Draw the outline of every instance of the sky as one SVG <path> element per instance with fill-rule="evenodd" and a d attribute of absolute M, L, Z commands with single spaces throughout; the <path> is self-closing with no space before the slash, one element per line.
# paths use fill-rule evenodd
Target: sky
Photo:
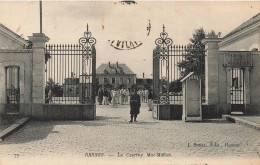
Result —
<path fill-rule="evenodd" d="M 134 5 L 128 5 L 113 1 L 57 1 L 53 2 L 47 1 L 43 1 L 43 33 L 50 38 L 49 43 L 56 44 L 78 44 L 79 40 L 83 35 L 86 30 L 86 25 L 88 24 L 93 37 L 97 40 L 96 46 L 97 54 L 97 67 L 102 63 L 114 63 L 118 62 L 127 64 L 140 78 L 144 72 L 146 77 L 151 77 L 152 71 L 152 52 L 155 46 L 155 40 L 160 37 L 164 23 L 165 29 L 175 45 L 187 45 L 194 32 L 194 30 L 203 27 L 206 32 L 213 30 L 217 32 L 221 32 L 221 37 L 223 37 L 238 26 L 255 15 L 260 12 L 260 2 L 254 1 L 225 2 L 205 1 L 194 1 L 190 2 L 186 1 L 183 2 L 179 1 L 139 1 Z M 39 1 L 21 1 L 17 2 L 7 1 L 0 1 L 0 22 L 12 30 L 26 39 L 34 33 L 39 33 L 40 26 L 39 19 Z M 134 49 L 128 50 L 118 50 L 111 46 L 109 40 L 135 42 L 143 43 L 142 45 Z M 149 36 L 147 29 L 149 22 L 151 25 L 151 30 Z"/>

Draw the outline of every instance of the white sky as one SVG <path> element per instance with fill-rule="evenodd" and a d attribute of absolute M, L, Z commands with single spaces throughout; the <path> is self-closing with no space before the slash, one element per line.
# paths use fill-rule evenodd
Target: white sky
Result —
<path fill-rule="evenodd" d="M 143 72 L 147 75 L 151 75 L 152 71 L 152 52 L 155 45 L 154 40 L 159 37 L 163 24 L 165 24 L 169 37 L 173 39 L 174 44 L 187 44 L 195 29 L 202 27 L 207 31 L 214 30 L 221 33 L 224 36 L 245 21 L 257 14 L 260 10 L 260 2 L 246 2 L 170 2 L 138 1 L 138 5 L 123 5 L 113 2 L 80 2 L 72 1 L 63 2 L 57 1 L 55 2 L 43 1 L 43 31 L 50 39 L 49 43 L 62 44 L 77 44 L 80 37 L 82 37 L 88 23 L 93 36 L 97 39 L 96 47 L 97 51 L 97 67 L 102 63 L 113 62 L 126 63 L 140 78 Z M 39 33 L 39 2 L 35 1 L 16 2 L 0 1 L 0 22 L 12 30 L 26 39 L 34 33 Z M 140 41 L 144 44 L 133 50 L 116 50 L 110 46 L 108 40 Z M 147 37 L 147 30 L 148 20 L 151 20 L 151 33 Z M 101 28 L 104 24 L 104 30 Z"/>

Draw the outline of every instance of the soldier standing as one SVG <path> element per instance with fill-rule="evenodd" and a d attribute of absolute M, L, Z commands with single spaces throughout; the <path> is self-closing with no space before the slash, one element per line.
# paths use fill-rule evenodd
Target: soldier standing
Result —
<path fill-rule="evenodd" d="M 140 112 L 140 108 L 141 104 L 140 101 L 140 97 L 137 93 L 137 91 L 138 90 L 134 89 L 134 94 L 131 95 L 130 100 L 130 108 L 131 120 L 128 122 L 133 122 L 133 118 L 134 118 L 134 122 L 138 122 L 136 120 L 137 116 Z"/>

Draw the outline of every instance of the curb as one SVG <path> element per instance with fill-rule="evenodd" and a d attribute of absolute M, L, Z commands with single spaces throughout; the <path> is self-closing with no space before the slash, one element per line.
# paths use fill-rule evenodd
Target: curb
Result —
<path fill-rule="evenodd" d="M 222 115 L 222 119 L 224 119 L 230 122 L 236 123 L 240 125 L 243 125 L 247 127 L 252 128 L 256 130 L 260 131 L 260 124 L 255 123 L 250 121 L 245 120 L 238 117 L 236 117 L 229 115 Z"/>
<path fill-rule="evenodd" d="M 0 141 L 4 141 L 2 140 L 11 134 L 15 131 L 22 127 L 24 125 L 31 119 L 29 118 L 23 118 L 19 120 L 4 130 L 0 132 Z"/>

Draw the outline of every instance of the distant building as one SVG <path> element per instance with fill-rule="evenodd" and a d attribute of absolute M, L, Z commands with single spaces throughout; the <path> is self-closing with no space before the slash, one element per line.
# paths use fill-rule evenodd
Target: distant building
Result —
<path fill-rule="evenodd" d="M 147 88 L 151 89 L 152 87 L 152 78 L 146 77 L 144 74 L 144 72 L 142 78 L 136 78 L 136 84 L 139 89 L 143 89 Z"/>
<path fill-rule="evenodd" d="M 104 87 L 105 82 L 109 82 L 113 87 L 118 87 L 123 84 L 128 88 L 131 88 L 132 85 L 136 83 L 136 74 L 125 64 L 119 64 L 118 62 L 115 64 L 113 64 L 109 62 L 110 63 L 104 64 L 104 63 L 99 66 L 96 71 L 96 82 Z"/>
<path fill-rule="evenodd" d="M 75 78 L 71 77 L 73 78 L 65 78 L 65 81 L 63 85 L 63 96 L 66 97 L 78 97 L 79 95 L 79 78 Z"/>
<path fill-rule="evenodd" d="M 258 13 L 258 14 L 246 21 L 226 35 L 219 44 L 219 47 L 221 51 L 259 51 L 260 49 L 260 37 L 259 33 L 260 33 L 259 29 L 260 23 L 260 13 Z"/>

